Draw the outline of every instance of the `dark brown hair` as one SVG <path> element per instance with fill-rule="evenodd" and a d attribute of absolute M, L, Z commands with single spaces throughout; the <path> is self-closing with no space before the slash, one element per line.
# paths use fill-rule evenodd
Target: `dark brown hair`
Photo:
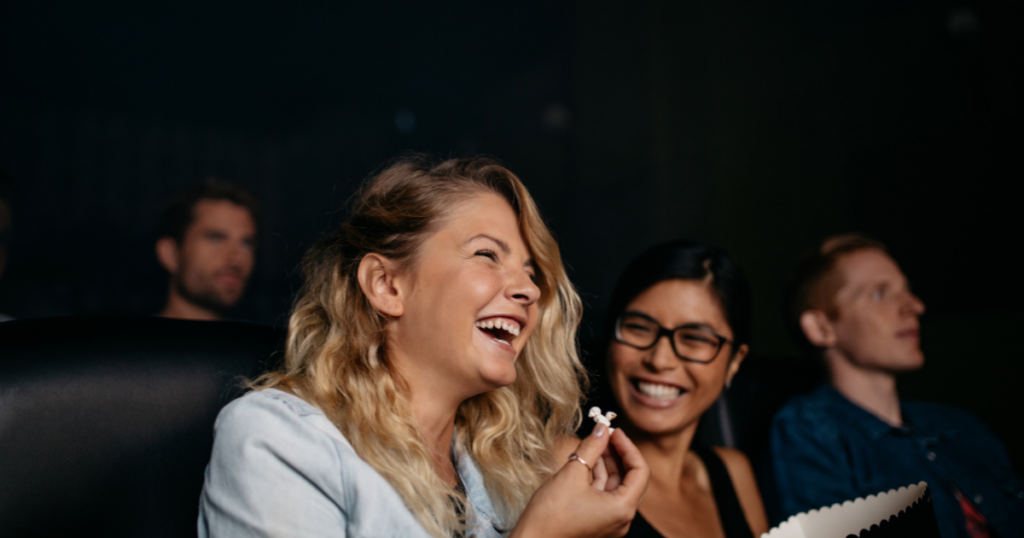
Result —
<path fill-rule="evenodd" d="M 674 240 L 650 248 L 632 261 L 620 277 L 611 298 L 605 326 L 606 343 L 612 339 L 615 321 L 633 299 L 651 287 L 663 281 L 676 279 L 689 280 L 706 280 L 718 301 L 733 334 L 732 354 L 742 345 L 749 344 L 752 334 L 752 293 L 750 285 L 741 269 L 724 250 L 701 242 L 689 240 Z"/>
<path fill-rule="evenodd" d="M 247 209 L 258 229 L 260 210 L 259 204 L 255 196 L 247 189 L 239 185 L 227 182 L 215 177 L 209 177 L 202 182 L 179 192 L 169 200 L 161 215 L 158 227 L 158 237 L 172 237 L 179 245 L 183 241 L 186 231 L 195 219 L 195 207 L 202 200 L 224 200 Z"/>

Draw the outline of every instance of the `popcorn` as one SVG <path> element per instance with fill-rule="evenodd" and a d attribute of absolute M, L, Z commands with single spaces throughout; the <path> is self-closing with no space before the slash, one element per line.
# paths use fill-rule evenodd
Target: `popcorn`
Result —
<path fill-rule="evenodd" d="M 613 430 L 609 422 L 613 419 L 616 418 L 617 414 L 611 411 L 610 411 L 603 415 L 600 408 L 595 406 L 590 409 L 588 416 L 594 419 L 595 423 L 602 424 L 609 428 L 609 432 Z"/>

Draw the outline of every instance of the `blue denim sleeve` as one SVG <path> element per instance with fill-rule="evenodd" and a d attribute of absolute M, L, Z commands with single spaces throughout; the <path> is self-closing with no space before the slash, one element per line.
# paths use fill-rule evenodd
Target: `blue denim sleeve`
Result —
<path fill-rule="evenodd" d="M 198 530 L 200 538 L 265 537 L 275 536 L 342 537 L 346 535 L 346 515 L 344 509 L 343 469 L 338 452 L 332 443 L 330 430 L 318 422 L 330 424 L 322 414 L 309 413 L 294 402 L 274 395 L 275 390 L 250 394 L 231 403 L 219 414 L 215 427 L 215 441 L 201 497 Z"/>
<path fill-rule="evenodd" d="M 774 418 L 770 438 L 771 464 L 777 502 L 767 504 L 778 507 L 779 513 L 770 514 L 772 521 L 781 521 L 798 513 L 858 497 L 850 465 L 850 457 L 837 429 L 826 422 L 819 422 L 804 416 L 790 408 L 785 408 Z"/>

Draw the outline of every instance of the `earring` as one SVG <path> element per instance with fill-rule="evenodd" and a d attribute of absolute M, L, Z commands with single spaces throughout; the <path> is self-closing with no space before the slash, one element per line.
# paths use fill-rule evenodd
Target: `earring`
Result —
<path fill-rule="evenodd" d="M 731 378 L 730 378 L 726 380 L 725 385 L 725 389 L 728 390 L 731 386 Z"/>

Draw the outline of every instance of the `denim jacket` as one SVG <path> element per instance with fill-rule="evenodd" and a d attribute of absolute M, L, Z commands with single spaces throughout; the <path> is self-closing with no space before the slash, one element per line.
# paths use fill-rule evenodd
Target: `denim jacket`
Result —
<path fill-rule="evenodd" d="M 919 402 L 903 402 L 900 407 L 905 426 L 893 427 L 851 402 L 827 384 L 787 404 L 774 418 L 770 441 L 771 463 L 763 467 L 761 478 L 767 507 L 776 509 L 772 515 L 775 522 L 796 513 L 922 481 L 929 484 L 941 534 L 945 538 L 968 537 L 963 512 L 953 492 L 957 490 L 981 512 L 1000 537 L 1024 536 L 1024 482 L 1014 473 L 1002 444 L 972 415 L 955 407 Z"/>
<path fill-rule="evenodd" d="M 226 406 L 218 416 L 215 426 L 215 441 L 200 501 L 198 532 L 200 538 L 301 536 L 305 538 L 332 537 L 402 537 L 425 538 L 429 536 L 390 484 L 357 454 L 341 433 L 318 408 L 291 394 L 270 389 L 250 393 Z M 468 536 L 479 538 L 497 538 L 502 536 L 501 526 L 476 464 L 471 457 L 456 450 L 456 465 L 470 503 Z"/>

